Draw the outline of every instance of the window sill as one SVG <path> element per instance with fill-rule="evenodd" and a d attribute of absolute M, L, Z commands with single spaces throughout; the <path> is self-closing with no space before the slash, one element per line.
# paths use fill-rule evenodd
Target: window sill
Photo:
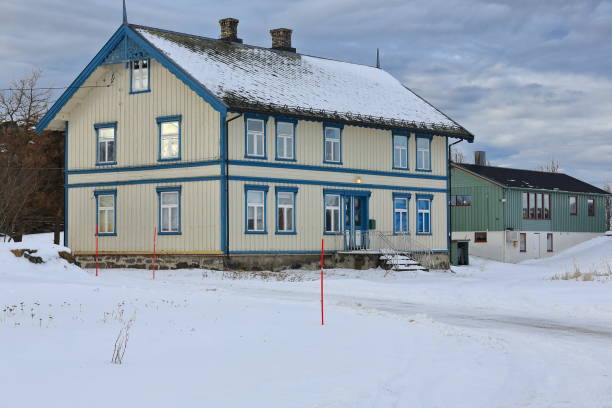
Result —
<path fill-rule="evenodd" d="M 410 232 L 406 231 L 394 231 L 393 234 L 397 236 L 409 236 L 411 235 Z"/>
<path fill-rule="evenodd" d="M 343 162 L 341 161 L 325 161 L 324 159 L 323 164 L 339 165 L 343 165 Z"/>
<path fill-rule="evenodd" d="M 277 231 L 276 230 L 275 235 L 297 235 L 297 232 L 295 231 Z"/>
<path fill-rule="evenodd" d="M 142 94 L 151 92 L 151 91 L 149 88 L 148 90 L 136 91 L 130 91 L 130 95 Z"/>
<path fill-rule="evenodd" d="M 430 232 L 417 232 L 416 235 L 421 236 L 430 236 L 433 234 Z"/>
<path fill-rule="evenodd" d="M 297 162 L 297 160 L 295 159 L 286 158 L 282 158 L 276 157 L 275 159 L 276 161 L 291 162 Z"/>
<path fill-rule="evenodd" d="M 407 167 L 397 167 L 393 166 L 392 169 L 393 170 L 398 170 L 400 171 L 407 172 L 411 170 Z"/>
<path fill-rule="evenodd" d="M 106 166 L 117 165 L 117 161 L 114 161 L 110 162 L 96 162 L 96 166 Z"/>
<path fill-rule="evenodd" d="M 104 237 L 117 236 L 117 235 L 116 231 L 115 233 L 97 233 L 98 237 Z"/>
<path fill-rule="evenodd" d="M 252 156 L 246 155 L 245 154 L 244 159 L 250 159 L 263 160 L 267 160 L 267 156 Z"/>
<path fill-rule="evenodd" d="M 267 231 L 250 231 L 246 230 L 245 233 L 245 234 L 254 235 L 266 235 L 267 233 Z"/>
<path fill-rule="evenodd" d="M 158 235 L 180 235 L 183 233 L 179 231 L 177 232 L 164 232 L 160 231 L 159 230 Z"/>
<path fill-rule="evenodd" d="M 420 172 L 432 172 L 432 170 L 430 169 L 421 169 L 417 168 L 416 170 L 415 168 L 415 171 Z"/>
<path fill-rule="evenodd" d="M 330 232 L 324 231 L 323 234 L 325 235 L 336 236 L 343 235 L 343 233 L 341 232 Z"/>
<path fill-rule="evenodd" d="M 158 158 L 158 162 L 174 162 L 179 161 L 182 159 L 179 157 L 177 158 Z"/>

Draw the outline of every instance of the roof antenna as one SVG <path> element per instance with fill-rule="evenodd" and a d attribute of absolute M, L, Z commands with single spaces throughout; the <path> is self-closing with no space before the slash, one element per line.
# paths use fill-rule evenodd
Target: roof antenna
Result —
<path fill-rule="evenodd" d="M 377 48 L 376 55 L 376 68 L 380 69 L 381 68 L 380 63 L 380 59 L 379 48 Z"/>
<path fill-rule="evenodd" d="M 127 17 L 126 4 L 125 0 L 123 0 L 123 23 L 125 26 L 128 22 Z"/>

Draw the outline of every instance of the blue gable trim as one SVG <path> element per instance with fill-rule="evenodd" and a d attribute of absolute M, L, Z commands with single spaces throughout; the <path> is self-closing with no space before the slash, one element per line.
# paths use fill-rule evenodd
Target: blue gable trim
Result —
<path fill-rule="evenodd" d="M 129 37 L 124 37 L 107 56 L 101 64 L 102 65 L 108 65 L 122 63 L 134 60 L 142 60 L 151 58 L 149 52 L 142 47 Z"/>
<path fill-rule="evenodd" d="M 40 133 L 45 129 L 63 107 L 88 78 L 97 67 L 103 64 L 105 60 L 113 51 L 121 41 L 127 37 L 127 41 L 131 41 L 144 52 L 149 53 L 150 57 L 155 59 L 187 85 L 208 103 L 216 110 L 222 113 L 227 112 L 227 106 L 219 99 L 215 96 L 203 85 L 196 80 L 171 59 L 156 48 L 147 41 L 142 36 L 127 25 L 122 25 L 112 36 L 86 67 L 72 83 L 49 110 L 37 125 L 36 131 Z"/>

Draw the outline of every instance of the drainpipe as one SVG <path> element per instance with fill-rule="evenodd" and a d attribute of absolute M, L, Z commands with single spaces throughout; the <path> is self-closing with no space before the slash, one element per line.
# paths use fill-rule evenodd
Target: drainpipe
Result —
<path fill-rule="evenodd" d="M 229 220 L 230 216 L 229 209 L 229 163 L 228 165 L 229 157 L 228 153 L 229 151 L 229 122 L 230 122 L 243 116 L 243 112 L 238 114 L 230 119 L 225 121 L 225 134 L 226 140 L 223 154 L 225 158 L 224 163 L 224 168 L 225 188 L 223 192 L 225 204 L 227 208 L 225 220 L 225 227 L 226 231 L 225 242 L 225 247 L 227 251 L 226 256 L 229 256 L 230 231 Z"/>
<path fill-rule="evenodd" d="M 447 213 L 448 226 L 447 237 L 447 247 L 449 251 L 449 262 L 451 257 L 450 250 L 451 252 L 452 230 L 452 224 L 450 204 L 451 188 L 451 150 L 452 146 L 462 142 L 464 140 L 461 139 L 449 145 L 448 144 L 447 159 Z"/>

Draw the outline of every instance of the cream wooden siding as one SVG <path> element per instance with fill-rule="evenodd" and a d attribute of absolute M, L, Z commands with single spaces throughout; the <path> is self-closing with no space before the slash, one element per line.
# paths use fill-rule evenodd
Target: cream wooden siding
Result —
<path fill-rule="evenodd" d="M 114 81 L 109 88 L 91 88 L 79 103 L 72 102 L 70 112 L 63 112 L 63 116 L 69 121 L 69 130 L 68 169 L 80 169 L 96 167 L 96 133 L 93 124 L 111 122 L 117 122 L 117 163 L 114 167 L 158 164 L 158 126 L 155 118 L 163 116 L 182 115 L 181 158 L 182 162 L 210 160 L 219 157 L 219 137 L 220 115 L 199 96 L 156 61 L 151 60 L 151 92 L 130 95 L 129 71 L 124 64 L 98 67 L 91 77 L 102 78 L 95 83 L 109 83 L 113 74 Z"/>
<path fill-rule="evenodd" d="M 343 250 L 343 236 L 323 235 L 324 224 L 323 189 L 338 189 L 333 186 L 326 187 L 291 183 L 271 183 L 231 181 L 229 189 L 230 215 L 230 251 L 271 251 L 320 251 L 321 238 L 325 238 L 327 250 Z M 409 211 L 409 224 L 412 237 L 424 247 L 440 250 L 447 250 L 446 232 L 447 228 L 446 193 L 435 193 L 432 205 L 432 236 L 416 236 L 416 194 L 421 194 L 413 191 Z M 245 184 L 269 186 L 266 201 L 266 224 L 267 234 L 245 234 Z M 298 187 L 295 204 L 296 217 L 295 222 L 297 235 L 276 235 L 276 186 L 285 186 Z M 371 191 L 369 202 L 369 218 L 377 221 L 377 231 L 393 231 L 393 190 L 357 188 L 339 188 L 345 190 Z M 403 193 L 407 191 L 396 191 Z"/>
<path fill-rule="evenodd" d="M 95 183 L 129 182 L 134 183 L 138 181 L 190 178 L 213 177 L 220 177 L 220 167 L 218 163 L 213 165 L 188 167 L 183 167 L 164 169 L 159 168 L 148 170 L 113 172 L 92 173 L 82 174 L 70 174 L 68 177 L 68 184 Z"/>
<path fill-rule="evenodd" d="M 342 165 L 327 164 L 323 162 L 323 122 L 299 120 L 295 128 L 296 157 L 297 164 L 308 165 L 364 169 L 382 171 L 393 171 L 392 166 L 392 131 L 345 125 L 342 134 Z M 399 173 L 446 175 L 447 171 L 446 162 L 446 138 L 437 136 L 432 138 L 431 152 L 432 172 L 426 172 L 416 171 L 416 142 L 415 135 L 411 134 L 409 141 L 409 170 L 398 170 Z M 261 161 L 263 160 L 245 158 L 245 137 L 244 116 L 229 123 L 229 159 L 234 160 L 250 160 Z M 275 129 L 275 118 L 271 116 L 267 119 L 266 138 L 267 162 L 276 162 Z"/>
<path fill-rule="evenodd" d="M 116 204 L 117 220 L 116 226 L 117 236 L 99 236 L 99 251 L 104 252 L 152 252 L 154 227 L 158 227 L 158 200 L 157 187 L 181 186 L 181 235 L 157 235 L 157 250 L 161 253 L 220 253 L 220 190 L 219 181 L 203 181 L 199 182 L 144 184 L 91 188 L 68 188 L 69 211 L 68 216 L 69 245 L 78 253 L 86 253 L 95 251 L 96 202 L 94 191 L 117 190 Z"/>

